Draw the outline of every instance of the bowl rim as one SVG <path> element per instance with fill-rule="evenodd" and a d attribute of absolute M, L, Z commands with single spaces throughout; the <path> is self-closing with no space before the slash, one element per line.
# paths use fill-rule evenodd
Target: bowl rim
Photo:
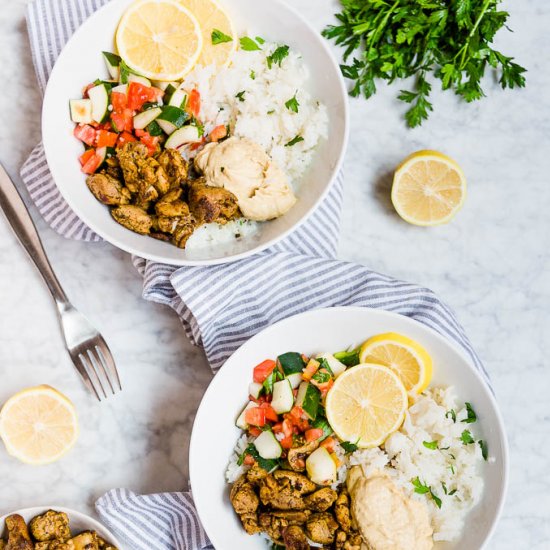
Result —
<path fill-rule="evenodd" d="M 19 509 L 9 513 L 0 516 L 0 533 L 3 528 L 4 521 L 8 516 L 16 514 L 23 516 L 28 515 L 39 515 L 44 513 L 49 510 L 54 510 L 58 512 L 65 512 L 69 517 L 69 521 L 71 518 L 78 519 L 84 523 L 90 523 L 90 529 L 97 531 L 102 536 L 108 537 L 110 543 L 114 545 L 120 550 L 124 550 L 124 547 L 113 533 L 102 523 L 98 520 L 82 512 L 62 506 L 52 505 L 47 506 L 36 506 Z"/>
<path fill-rule="evenodd" d="M 289 227 L 265 243 L 257 245 L 246 251 L 223 257 L 212 259 L 195 259 L 197 260 L 167 258 L 158 254 L 145 252 L 133 246 L 127 245 L 112 237 L 105 231 L 92 222 L 83 208 L 65 194 L 61 186 L 57 185 L 54 165 L 49 159 L 53 157 L 53 143 L 43 138 L 43 144 L 46 160 L 54 183 L 65 201 L 78 218 L 105 241 L 126 252 L 152 261 L 175 266 L 194 266 L 217 265 L 235 262 L 260 253 L 280 242 L 301 227 L 314 213 L 324 200 L 332 188 L 336 179 L 342 168 L 349 141 L 349 103 L 348 92 L 339 65 L 328 43 L 297 9 L 284 0 L 271 0 L 271 2 L 283 7 L 310 30 L 318 46 L 323 49 L 338 77 L 339 89 L 343 99 L 344 119 L 343 139 L 337 161 L 328 178 L 328 183 L 304 215 L 293 225 Z M 112 0 L 101 7 L 88 17 L 74 32 L 62 49 L 49 76 L 44 95 L 41 113 L 41 121 L 40 125 L 42 137 L 49 135 L 45 130 L 47 119 L 44 114 L 53 98 L 51 82 L 56 78 L 59 71 L 60 61 L 67 53 L 68 47 L 79 33 L 83 27 L 94 24 L 94 20 L 105 10 L 110 9 L 117 2 L 121 3 L 128 0 Z"/>
<path fill-rule="evenodd" d="M 194 451 L 197 447 L 197 439 L 199 430 L 197 426 L 206 406 L 207 397 L 216 391 L 215 379 L 234 355 L 254 345 L 254 340 L 261 335 L 278 330 L 281 325 L 293 322 L 299 317 L 305 325 L 308 318 L 316 315 L 320 312 L 337 311 L 357 312 L 367 310 L 375 311 L 383 317 L 404 319 L 406 323 L 421 327 L 442 343 L 450 347 L 463 358 L 465 363 L 479 383 L 484 389 L 496 418 L 495 426 L 502 449 L 501 493 L 498 503 L 495 507 L 495 513 L 492 521 L 484 536 L 483 542 L 478 550 L 484 549 L 493 536 L 502 514 L 508 491 L 510 462 L 509 453 L 509 444 L 504 425 L 504 420 L 493 391 L 466 353 L 457 343 L 441 334 L 434 329 L 422 323 L 411 317 L 394 312 L 381 309 L 359 306 L 332 306 L 308 310 L 282 319 L 266 327 L 251 337 L 232 353 L 213 378 L 202 397 L 194 419 L 188 452 L 189 460 L 189 477 L 192 488 L 194 472 L 198 470 Z M 197 512 L 200 518 L 201 511 L 197 505 Z"/>

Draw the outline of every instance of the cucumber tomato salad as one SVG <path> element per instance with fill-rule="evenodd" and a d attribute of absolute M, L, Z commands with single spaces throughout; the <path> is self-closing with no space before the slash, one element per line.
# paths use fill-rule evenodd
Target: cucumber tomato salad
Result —
<path fill-rule="evenodd" d="M 102 52 L 110 76 L 108 80 L 96 80 L 84 87 L 82 98 L 70 100 L 71 119 L 75 123 L 74 136 L 84 144 L 86 149 L 79 158 L 83 173 L 94 174 L 116 150 L 126 143 L 139 141 L 146 146 L 151 156 L 163 147 L 176 149 L 186 144 L 196 148 L 206 141 L 199 117 L 201 100 L 198 89 L 186 90 L 178 82 L 154 82 L 131 71 L 120 57 L 110 52 Z M 212 142 L 226 136 L 226 126 L 213 129 L 209 137 Z"/>

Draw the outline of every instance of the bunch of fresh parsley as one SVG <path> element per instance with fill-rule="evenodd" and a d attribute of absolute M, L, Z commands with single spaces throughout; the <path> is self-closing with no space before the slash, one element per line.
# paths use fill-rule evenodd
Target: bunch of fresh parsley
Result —
<path fill-rule="evenodd" d="M 419 126 L 433 109 L 429 97 L 433 78 L 439 79 L 444 90 L 450 89 L 469 103 L 485 96 L 481 83 L 486 70 L 492 69 L 497 71 L 502 88 L 524 87 L 524 68 L 505 55 L 491 47 L 495 34 L 505 25 L 510 14 L 499 9 L 500 0 L 341 0 L 343 11 L 335 15 L 340 24 L 328 26 L 322 34 L 345 48 L 344 60 L 347 64 L 341 66 L 344 76 L 356 82 L 351 91 L 352 96 L 364 95 L 368 99 L 376 92 L 376 80 L 381 79 L 390 82 L 415 76 L 414 90 L 402 90 L 398 98 L 411 105 L 405 116 L 409 127 Z"/>

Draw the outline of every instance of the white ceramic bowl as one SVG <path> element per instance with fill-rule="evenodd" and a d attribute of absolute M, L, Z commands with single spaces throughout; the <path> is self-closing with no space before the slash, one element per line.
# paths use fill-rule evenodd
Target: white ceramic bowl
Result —
<path fill-rule="evenodd" d="M 91 517 L 77 511 L 53 505 L 55 506 L 45 506 L 28 508 L 15 511 L 0 517 L 0 536 L 2 536 L 5 526 L 5 520 L 9 515 L 18 514 L 22 516 L 27 524 L 36 516 L 42 514 L 51 509 L 57 511 L 66 513 L 69 519 L 71 531 L 76 534 L 86 530 L 92 530 L 97 532 L 100 537 L 114 545 L 120 550 L 124 550 L 123 546 L 107 528 Z"/>
<path fill-rule="evenodd" d="M 266 541 L 246 534 L 231 506 L 228 495 L 229 487 L 224 478 L 225 469 L 241 431 L 234 425 L 235 418 L 246 402 L 248 385 L 251 380 L 253 366 L 267 358 L 272 358 L 286 351 L 299 351 L 308 354 L 346 349 L 363 341 L 374 334 L 393 331 L 407 335 L 423 344 L 432 356 L 434 363 L 433 385 L 454 385 L 459 398 L 471 402 L 478 416 L 479 428 L 488 445 L 490 460 L 482 466 L 485 485 L 482 500 L 469 515 L 462 538 L 454 544 L 437 544 L 435 548 L 478 550 L 484 546 L 494 530 L 504 502 L 508 476 L 508 448 L 502 420 L 493 395 L 469 360 L 460 349 L 434 331 L 407 317 L 379 310 L 351 307 L 316 310 L 298 315 L 274 324 L 251 339 L 235 352 L 215 377 L 206 392 L 196 415 L 190 446 L 190 478 L 196 507 L 209 537 L 217 550 L 267 550 Z"/>
<path fill-rule="evenodd" d="M 100 9 L 81 26 L 64 48 L 52 72 L 45 95 L 42 116 L 42 135 L 49 168 L 62 195 L 73 210 L 86 224 L 107 241 L 128 252 L 150 259 L 174 265 L 212 264 L 233 261 L 261 251 L 285 237 L 307 219 L 327 193 L 341 165 L 347 141 L 348 125 L 347 94 L 339 68 L 322 37 L 292 8 L 280 0 L 259 1 L 255 0 L 220 0 L 234 21 L 237 31 L 244 33 L 248 30 L 269 40 L 287 44 L 301 52 L 310 70 L 312 94 L 327 106 L 329 117 L 329 138 L 320 145 L 310 168 L 299 184 L 297 205 L 283 217 L 263 224 L 259 234 L 232 243 L 193 252 L 182 250 L 170 244 L 134 233 L 118 224 L 111 217 L 107 207 L 98 202 L 88 190 L 77 159 L 82 152 L 82 146 L 72 135 L 74 125 L 69 118 L 68 99 L 81 97 L 83 86 L 106 73 L 101 51 L 113 51 L 113 38 L 120 17 L 133 0 L 113 0 Z"/>

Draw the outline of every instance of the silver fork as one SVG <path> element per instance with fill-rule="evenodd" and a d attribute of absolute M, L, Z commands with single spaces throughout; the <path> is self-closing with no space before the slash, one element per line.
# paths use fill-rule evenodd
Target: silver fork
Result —
<path fill-rule="evenodd" d="M 0 206 L 19 240 L 38 269 L 51 293 L 55 302 L 67 350 L 75 367 L 88 388 L 100 401 L 108 395 L 106 390 L 110 389 L 113 394 L 122 389 L 120 379 L 111 353 L 107 344 L 102 336 L 81 313 L 74 308 L 66 296 L 51 267 L 32 219 L 13 182 L 0 163 Z"/>

